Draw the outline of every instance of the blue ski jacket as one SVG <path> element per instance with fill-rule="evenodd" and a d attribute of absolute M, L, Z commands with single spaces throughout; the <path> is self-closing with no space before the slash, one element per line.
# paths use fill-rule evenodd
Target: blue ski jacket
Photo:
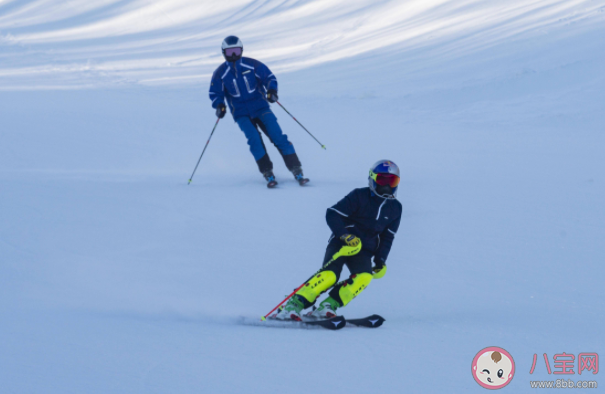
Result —
<path fill-rule="evenodd" d="M 355 189 L 336 204 L 328 209 L 326 215 L 326 220 L 333 233 L 330 241 L 340 238 L 343 234 L 353 234 L 360 238 L 363 250 L 370 252 L 379 260 L 385 262 L 389 253 L 396 233 L 400 224 L 402 209 L 401 203 L 395 199 L 385 199 L 374 194 L 369 187 Z"/>
<path fill-rule="evenodd" d="M 216 69 L 212 77 L 209 94 L 213 109 L 227 101 L 231 113 L 234 119 L 244 116 L 255 118 L 270 109 L 265 92 L 271 89 L 278 91 L 278 86 L 276 78 L 269 68 L 261 62 L 250 58 L 243 57 L 234 63 L 225 62 Z"/>

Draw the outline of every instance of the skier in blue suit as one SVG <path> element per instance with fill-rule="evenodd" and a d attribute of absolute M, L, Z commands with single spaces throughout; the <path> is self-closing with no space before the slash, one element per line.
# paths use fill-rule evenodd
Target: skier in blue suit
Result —
<path fill-rule="evenodd" d="M 309 181 L 303 174 L 302 167 L 293 145 L 282 131 L 275 116 L 270 108 L 269 103 L 275 103 L 278 99 L 278 86 L 276 78 L 267 66 L 254 59 L 243 57 L 243 45 L 240 39 L 234 36 L 229 36 L 222 42 L 222 51 L 226 61 L 217 68 L 212 77 L 209 93 L 210 99 L 218 117 L 223 118 L 226 113 L 226 102 L 235 121 L 246 136 L 250 150 L 257 163 L 259 170 L 267 181 L 267 186 L 271 188 L 277 185 L 273 170 L 273 164 L 268 155 L 258 127 L 265 133 L 280 152 L 288 169 L 292 172 L 296 180 L 302 185 Z"/>

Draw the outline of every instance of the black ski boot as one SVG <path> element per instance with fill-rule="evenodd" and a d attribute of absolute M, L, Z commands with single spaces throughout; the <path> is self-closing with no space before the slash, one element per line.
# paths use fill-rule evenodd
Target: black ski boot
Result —
<path fill-rule="evenodd" d="M 270 188 L 274 188 L 278 184 L 272 171 L 268 171 L 262 174 L 267 182 L 267 187 Z"/>
<path fill-rule="evenodd" d="M 304 177 L 303 172 L 301 167 L 294 167 L 292 170 L 292 172 L 296 181 L 302 186 L 309 182 L 309 179 Z"/>

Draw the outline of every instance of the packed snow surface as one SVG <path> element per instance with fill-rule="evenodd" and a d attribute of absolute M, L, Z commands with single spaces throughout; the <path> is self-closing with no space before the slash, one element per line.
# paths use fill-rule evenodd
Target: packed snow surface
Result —
<path fill-rule="evenodd" d="M 561 378 L 547 373 L 543 357 L 560 353 L 605 352 L 605 267 L 605 132 L 605 1 L 569 0 L 292 1 L 0 0 L 0 380 L 3 393 L 308 393 L 313 391 L 359 393 L 484 393 L 471 375 L 471 363 L 477 351 L 490 346 L 504 347 L 515 359 L 516 373 L 506 391 L 531 394 L 530 381 Z M 403 173 L 398 196 L 404 215 L 387 263 L 389 272 L 341 311 L 344 316 L 360 317 L 376 313 L 387 319 L 380 329 L 346 328 L 337 332 L 241 325 L 242 319 L 258 319 L 320 267 L 329 233 L 324 211 L 354 188 L 366 186 L 369 166 L 380 158 L 396 161 Z M 207 95 L 210 75 L 221 62 L 220 41 L 230 33 L 242 37 L 246 55 L 264 61 L 279 77 L 281 103 L 327 147 L 325 151 L 278 106 L 271 106 L 296 149 L 311 183 L 300 188 L 285 168 L 275 148 L 267 143 L 280 187 L 267 190 L 241 133 L 229 115 L 220 122 L 190 186 L 187 182 L 216 120 Z M 605 386 L 601 374 L 578 373 L 576 359 L 573 380 L 594 380 Z M 529 373 L 535 353 L 538 361 L 533 375 Z"/>

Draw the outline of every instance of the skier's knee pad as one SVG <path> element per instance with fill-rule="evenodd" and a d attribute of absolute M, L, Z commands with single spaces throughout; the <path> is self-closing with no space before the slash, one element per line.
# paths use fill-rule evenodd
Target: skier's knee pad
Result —
<path fill-rule="evenodd" d="M 359 274 L 353 275 L 347 280 L 343 282 L 340 286 L 337 287 L 329 294 L 340 302 L 342 306 L 345 306 L 368 286 L 372 280 L 372 274 L 368 273 L 361 273 Z M 332 294 L 332 292 L 337 293 L 338 294 Z"/>
<path fill-rule="evenodd" d="M 332 271 L 322 271 L 307 282 L 296 294 L 297 294 L 305 298 L 311 304 L 315 302 L 316 298 L 321 294 L 330 288 L 336 283 L 337 279 L 336 274 Z"/>

